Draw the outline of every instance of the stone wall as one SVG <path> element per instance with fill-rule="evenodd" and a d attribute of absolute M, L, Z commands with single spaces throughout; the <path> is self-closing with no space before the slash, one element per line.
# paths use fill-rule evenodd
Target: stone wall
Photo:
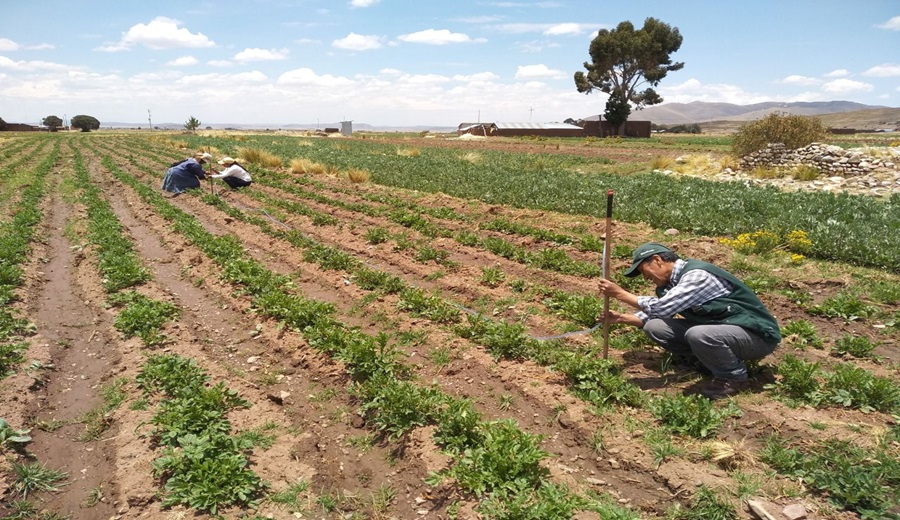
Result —
<path fill-rule="evenodd" d="M 799 149 L 789 149 L 780 143 L 772 143 L 762 150 L 749 154 L 741 159 L 741 168 L 745 170 L 751 170 L 757 167 L 791 168 L 802 165 L 814 166 L 819 169 L 821 173 L 827 176 L 855 177 L 865 175 L 877 171 L 892 170 L 896 169 L 897 155 L 889 158 L 873 157 L 859 150 L 846 150 L 838 146 L 814 143 Z"/>

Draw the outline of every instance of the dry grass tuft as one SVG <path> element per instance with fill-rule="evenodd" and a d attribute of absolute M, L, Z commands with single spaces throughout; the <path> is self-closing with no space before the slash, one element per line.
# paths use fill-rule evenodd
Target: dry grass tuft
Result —
<path fill-rule="evenodd" d="M 705 448 L 708 449 L 711 461 L 717 463 L 720 467 L 730 470 L 742 468 L 750 468 L 758 466 L 758 461 L 752 449 L 744 440 L 731 443 L 722 441 L 711 441 L 705 444 Z"/>
<path fill-rule="evenodd" d="M 336 166 L 332 165 L 325 165 L 324 168 L 324 172 L 325 174 L 330 176 L 335 177 L 339 175 L 340 171 Z"/>
<path fill-rule="evenodd" d="M 310 141 L 305 139 L 299 139 L 296 144 L 298 146 L 302 146 L 306 147 L 311 146 L 314 144 Z"/>
<path fill-rule="evenodd" d="M 289 169 L 292 174 L 324 174 L 326 169 L 323 165 L 306 158 L 296 158 L 291 160 Z"/>
<path fill-rule="evenodd" d="M 754 177 L 762 179 L 771 179 L 780 178 L 784 177 L 784 173 L 775 168 L 761 166 L 757 166 L 750 171 L 749 174 Z"/>
<path fill-rule="evenodd" d="M 421 150 L 417 148 L 406 148 L 402 149 L 399 149 L 395 152 L 400 156 L 411 157 L 417 157 L 421 155 Z"/>
<path fill-rule="evenodd" d="M 727 155 L 719 158 L 719 162 L 723 170 L 726 169 L 730 169 L 736 171 L 740 169 L 740 162 L 738 158 L 732 155 Z"/>
<path fill-rule="evenodd" d="M 259 163 L 263 166 L 269 168 L 279 168 L 283 166 L 283 160 L 279 157 L 271 153 L 267 152 L 263 152 L 260 158 Z"/>
<path fill-rule="evenodd" d="M 801 181 L 811 181 L 817 179 L 822 172 L 816 167 L 811 165 L 801 164 L 791 169 L 789 173 L 794 179 Z"/>
<path fill-rule="evenodd" d="M 472 164 L 478 164 L 482 161 L 482 157 L 480 154 L 473 152 L 469 152 L 462 156 L 461 155 L 461 159 Z"/>
<path fill-rule="evenodd" d="M 238 155 L 243 158 L 245 162 L 260 165 L 269 168 L 278 168 L 284 165 L 281 158 L 269 152 L 259 148 L 245 147 L 239 147 L 237 150 Z"/>
<path fill-rule="evenodd" d="M 354 183 L 361 183 L 368 182 L 371 176 L 369 171 L 363 169 L 353 168 L 347 171 L 347 176 L 350 181 Z"/>
<path fill-rule="evenodd" d="M 679 173 L 704 176 L 711 176 L 722 172 L 724 169 L 718 160 L 714 159 L 710 154 L 690 154 L 680 156 L 674 160 L 675 164 L 670 169 Z"/>
<path fill-rule="evenodd" d="M 238 155 L 242 158 L 248 163 L 258 163 L 261 156 L 264 152 L 264 150 L 258 148 L 246 147 L 238 147 L 236 151 Z"/>
<path fill-rule="evenodd" d="M 651 160 L 650 165 L 651 170 L 666 170 L 670 168 L 674 161 L 671 157 L 661 156 L 656 156 Z"/>

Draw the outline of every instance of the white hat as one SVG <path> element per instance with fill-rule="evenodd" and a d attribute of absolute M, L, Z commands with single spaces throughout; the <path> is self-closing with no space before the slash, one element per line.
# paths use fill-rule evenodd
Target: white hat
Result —
<path fill-rule="evenodd" d="M 199 152 L 194 156 L 199 160 L 208 161 L 212 160 L 213 156 L 210 153 L 206 152 Z"/>
<path fill-rule="evenodd" d="M 235 163 L 236 162 L 234 158 L 228 157 L 223 157 L 222 159 L 218 161 L 218 164 L 223 165 L 229 165 L 229 166 Z"/>

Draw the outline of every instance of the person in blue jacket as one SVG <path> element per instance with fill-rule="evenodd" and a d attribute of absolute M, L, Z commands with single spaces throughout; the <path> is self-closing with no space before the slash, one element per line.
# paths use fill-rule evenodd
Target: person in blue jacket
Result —
<path fill-rule="evenodd" d="M 200 181 L 206 177 L 206 173 L 203 168 L 203 165 L 208 163 L 212 158 L 211 154 L 205 152 L 201 153 L 197 152 L 194 156 L 172 164 L 167 170 L 162 185 L 161 189 L 172 193 L 176 196 L 182 193 L 186 190 L 200 187 Z"/>

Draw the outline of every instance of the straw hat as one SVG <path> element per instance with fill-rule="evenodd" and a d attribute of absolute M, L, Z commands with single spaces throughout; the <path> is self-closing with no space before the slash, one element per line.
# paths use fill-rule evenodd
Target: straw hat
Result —
<path fill-rule="evenodd" d="M 223 157 L 222 159 L 218 161 L 218 164 L 226 166 L 230 166 L 236 162 L 234 158 L 228 157 Z"/>

